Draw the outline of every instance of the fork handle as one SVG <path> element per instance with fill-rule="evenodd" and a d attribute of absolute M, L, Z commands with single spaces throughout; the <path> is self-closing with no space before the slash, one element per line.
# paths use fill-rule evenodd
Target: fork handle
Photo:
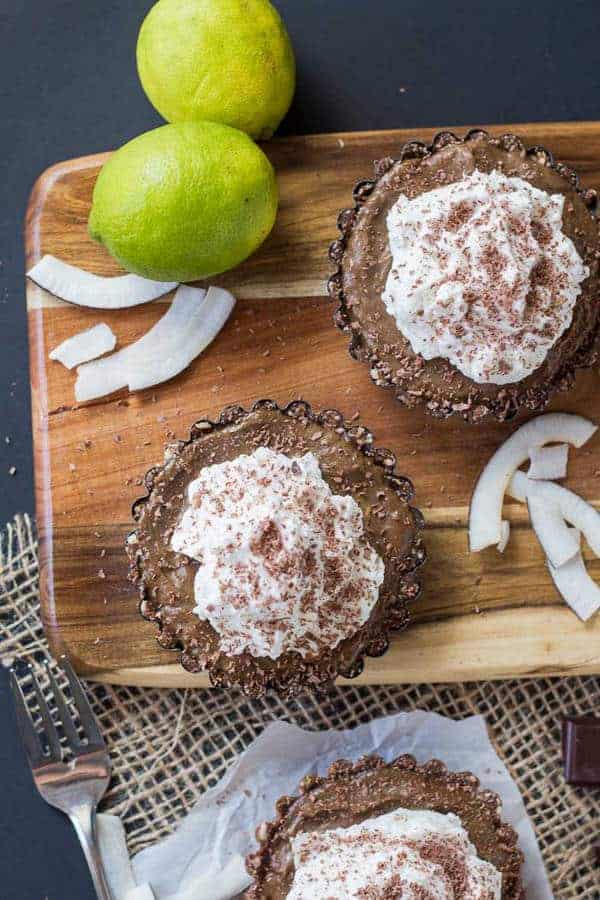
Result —
<path fill-rule="evenodd" d="M 99 849 L 96 826 L 96 811 L 91 805 L 82 805 L 71 811 L 69 817 L 77 834 L 87 862 L 98 900 L 113 900 L 113 896 L 108 885 Z"/>

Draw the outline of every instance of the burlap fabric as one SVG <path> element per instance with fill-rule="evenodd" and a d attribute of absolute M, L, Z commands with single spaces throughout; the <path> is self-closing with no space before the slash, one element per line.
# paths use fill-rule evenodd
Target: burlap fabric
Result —
<path fill-rule="evenodd" d="M 114 777 L 103 808 L 122 816 L 132 853 L 166 835 L 206 789 L 220 779 L 233 759 L 274 719 L 286 719 L 301 726 L 316 729 L 349 727 L 384 714 L 419 708 L 458 718 L 481 713 L 486 719 L 497 748 L 519 786 L 535 828 L 557 900 L 600 897 L 600 870 L 595 867 L 592 843 L 600 837 L 600 791 L 568 788 L 561 771 L 560 724 L 563 715 L 600 712 L 600 678 L 514 680 L 495 683 L 361 687 L 341 687 L 319 700 L 307 694 L 287 704 L 274 697 L 251 702 L 239 693 L 213 689 L 185 690 L 155 690 L 88 684 L 89 694 L 111 751 Z M 0 658 L 5 666 L 21 656 L 43 663 L 49 657 L 39 618 L 37 545 L 30 518 L 20 515 L 3 531 L 0 547 Z"/>

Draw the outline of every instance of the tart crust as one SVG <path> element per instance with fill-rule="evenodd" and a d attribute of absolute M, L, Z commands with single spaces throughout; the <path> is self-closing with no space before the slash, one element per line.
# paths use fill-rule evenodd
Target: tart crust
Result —
<path fill-rule="evenodd" d="M 260 849 L 247 857 L 246 867 L 254 882 L 243 896 L 248 900 L 283 900 L 289 892 L 294 872 L 290 840 L 298 832 L 345 827 L 400 807 L 454 813 L 459 817 L 477 851 L 479 857 L 492 863 L 502 874 L 502 900 L 522 900 L 525 896 L 521 875 L 523 857 L 515 830 L 501 819 L 501 800 L 494 792 L 481 789 L 478 779 L 470 772 L 454 773 L 436 759 L 419 766 L 411 755 L 402 755 L 388 764 L 379 756 L 366 756 L 354 764 L 345 760 L 335 762 L 324 777 L 308 776 L 300 783 L 298 796 L 283 796 L 276 804 L 276 820 L 259 825 L 256 834 Z"/>
<path fill-rule="evenodd" d="M 424 406 L 431 415 L 444 418 L 456 414 L 473 423 L 490 415 L 502 421 L 514 417 L 521 409 L 540 410 L 555 392 L 572 388 L 576 368 L 592 366 L 597 360 L 600 317 L 600 242 L 597 222 L 592 213 L 597 203 L 596 191 L 580 189 L 577 173 L 555 160 L 551 152 L 540 146 L 527 148 L 519 137 L 509 133 L 495 138 L 483 130 L 470 130 L 463 139 L 450 132 L 439 132 L 430 145 L 415 140 L 403 146 L 398 159 L 386 158 L 375 162 L 375 179 L 359 181 L 354 189 L 355 207 L 343 210 L 337 219 L 341 237 L 332 244 L 328 255 L 337 268 L 327 284 L 330 296 L 339 304 L 333 321 L 350 336 L 349 355 L 369 366 L 371 378 L 377 386 L 392 388 L 398 401 L 409 407 Z M 503 385 L 477 384 L 442 357 L 426 361 L 414 352 L 380 299 L 391 264 L 385 218 L 401 192 L 411 196 L 459 180 L 475 168 L 486 172 L 498 167 L 507 175 L 516 175 L 547 192 L 565 194 L 563 230 L 572 240 L 590 272 L 577 299 L 572 323 L 551 349 L 542 365 L 522 381 Z"/>
<path fill-rule="evenodd" d="M 388 649 L 390 633 L 407 627 L 410 617 L 409 605 L 421 594 L 417 570 L 426 559 L 421 536 L 424 522 L 421 513 L 410 504 L 415 492 L 409 479 L 395 474 L 395 457 L 389 450 L 374 448 L 372 435 L 365 427 L 348 423 L 336 409 L 315 413 L 304 401 L 295 401 L 283 408 L 270 400 L 259 400 L 249 411 L 237 406 L 224 408 L 217 422 L 203 420 L 195 423 L 188 439 L 167 446 L 164 465 L 150 469 L 144 480 L 149 494 L 135 502 L 133 509 L 136 529 L 127 539 L 131 578 L 140 591 L 142 615 L 159 626 L 158 643 L 166 649 L 181 649 L 181 663 L 190 673 L 207 669 L 214 686 L 240 686 L 248 696 L 260 696 L 270 687 L 289 697 L 305 687 L 322 688 L 331 685 L 338 675 L 351 678 L 362 672 L 364 656 L 380 656 Z M 187 486 L 201 468 L 250 452 L 262 445 L 296 456 L 311 451 L 318 457 L 323 476 L 335 493 L 352 493 L 363 511 L 367 538 L 384 560 L 387 569 L 376 603 L 366 624 L 335 647 L 307 657 L 288 651 L 275 660 L 246 653 L 228 656 L 220 650 L 218 632 L 194 614 L 194 578 L 197 562 L 170 549 L 170 536 L 185 507 Z"/>

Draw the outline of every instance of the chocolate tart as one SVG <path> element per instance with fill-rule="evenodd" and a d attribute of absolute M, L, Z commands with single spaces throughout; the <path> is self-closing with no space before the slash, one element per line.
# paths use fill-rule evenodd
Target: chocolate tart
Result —
<path fill-rule="evenodd" d="M 342 236 L 330 246 L 330 258 L 337 268 L 328 283 L 329 295 L 339 304 L 334 322 L 350 336 L 350 356 L 367 364 L 374 384 L 392 389 L 397 399 L 407 407 L 424 406 L 429 413 L 440 418 L 456 414 L 473 423 L 491 415 L 500 420 L 510 419 L 522 409 L 537 410 L 544 407 L 554 392 L 571 388 L 576 368 L 592 365 L 597 360 L 600 305 L 599 274 L 600 241 L 597 222 L 593 214 L 597 200 L 595 191 L 580 189 L 578 176 L 564 164 L 555 161 L 551 152 L 539 146 L 527 148 L 514 133 L 495 137 L 482 130 L 472 130 L 462 139 L 450 132 L 440 132 L 429 145 L 415 140 L 403 146 L 398 159 L 386 158 L 375 163 L 375 179 L 358 182 L 354 189 L 355 207 L 342 211 L 337 222 Z M 495 169 L 509 176 L 518 176 L 544 192 L 564 194 L 563 233 L 571 239 L 591 275 L 582 283 L 570 327 L 558 338 L 541 365 L 523 380 L 506 384 L 476 383 L 441 356 L 428 360 L 415 353 L 380 298 L 392 263 L 386 225 L 387 213 L 402 193 L 411 198 L 459 180 L 476 170 L 488 173 Z"/>
<path fill-rule="evenodd" d="M 388 647 L 390 633 L 405 628 L 410 618 L 409 605 L 421 593 L 417 570 L 425 558 L 421 537 L 423 518 L 418 510 L 410 506 L 414 492 L 410 480 L 395 473 L 395 457 L 389 450 L 374 448 L 371 433 L 363 426 L 347 424 L 340 413 L 331 409 L 316 414 L 306 402 L 296 401 L 283 408 L 269 400 L 260 400 L 249 411 L 237 406 L 225 408 L 216 422 L 205 420 L 194 423 L 189 440 L 168 446 L 164 464 L 149 471 L 144 480 L 149 493 L 134 504 L 135 531 L 128 537 L 127 550 L 131 563 L 130 576 L 140 591 L 142 616 L 158 624 L 161 647 L 181 650 L 181 664 L 190 672 L 208 670 L 213 686 L 240 686 L 248 696 L 260 696 L 270 687 L 289 697 L 306 686 L 326 687 L 339 675 L 355 678 L 362 670 L 364 656 L 381 656 Z M 191 558 L 172 550 L 168 541 L 185 508 L 187 486 L 203 467 L 251 453 L 261 446 L 294 457 L 310 451 L 317 457 L 323 478 L 335 494 L 352 494 L 363 512 L 366 539 L 385 562 L 385 576 L 371 614 L 362 627 L 334 648 L 323 648 L 317 655 L 283 652 L 278 658 L 258 657 L 246 652 L 228 656 L 220 649 L 219 636 L 209 622 L 194 614 L 194 577 L 199 565 Z"/>
<path fill-rule="evenodd" d="M 452 773 L 437 759 L 419 766 L 412 756 L 404 755 L 387 764 L 378 756 L 365 757 L 354 764 L 345 760 L 335 761 L 325 777 L 307 776 L 301 784 L 299 796 L 283 797 L 276 804 L 276 820 L 262 824 L 255 832 L 260 848 L 246 859 L 247 870 L 254 881 L 244 896 L 248 900 L 283 900 L 288 894 L 294 878 L 294 867 L 290 839 L 298 833 L 347 827 L 398 808 L 427 810 L 458 815 L 480 858 L 489 862 L 502 874 L 502 900 L 520 900 L 525 897 L 521 876 L 523 856 L 517 845 L 518 837 L 513 828 L 501 820 L 501 799 L 493 792 L 481 789 L 477 778 L 469 772 Z"/>

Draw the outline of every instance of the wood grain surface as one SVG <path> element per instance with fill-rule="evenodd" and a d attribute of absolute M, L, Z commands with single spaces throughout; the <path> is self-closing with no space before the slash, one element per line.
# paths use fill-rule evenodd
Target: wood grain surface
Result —
<path fill-rule="evenodd" d="M 142 474 L 161 459 L 165 442 L 186 436 L 195 419 L 216 416 L 222 406 L 270 396 L 282 403 L 301 396 L 318 408 L 335 406 L 349 417 L 355 415 L 375 433 L 376 443 L 396 452 L 399 470 L 411 477 L 428 524 L 426 535 L 429 561 L 423 572 L 425 591 L 410 629 L 396 638 L 385 657 L 369 661 L 359 681 L 372 683 L 445 681 L 530 675 L 600 672 L 600 618 L 585 626 L 566 608 L 554 590 L 523 508 L 510 502 L 505 512 L 512 524 L 511 542 L 503 556 L 493 549 L 474 555 L 468 553 L 466 529 L 469 498 L 478 470 L 515 425 L 489 424 L 471 427 L 459 421 L 436 421 L 417 410 L 404 410 L 389 393 L 372 385 L 365 367 L 349 359 L 346 339 L 332 324 L 332 305 L 325 293 L 328 243 L 335 238 L 338 210 L 350 205 L 354 181 L 371 176 L 373 159 L 396 154 L 402 143 L 415 137 L 430 138 L 435 131 L 425 129 L 276 139 L 265 147 L 279 174 L 282 206 L 274 232 L 254 258 L 214 282 L 229 287 L 240 300 L 234 315 L 212 346 L 181 376 L 160 387 L 129 396 L 125 392 L 85 406 L 74 404 L 74 373 L 47 359 L 50 350 L 68 336 L 101 320 L 110 324 L 122 346 L 139 337 L 164 311 L 166 299 L 130 310 L 108 312 L 74 308 L 27 282 L 37 513 L 41 545 L 41 592 L 43 621 L 54 653 L 68 653 L 79 671 L 97 680 L 161 686 L 206 685 L 205 676 L 187 674 L 178 664 L 177 653 L 157 647 L 154 626 L 139 618 L 137 597 L 127 581 L 124 539 L 131 527 L 130 507 L 141 493 Z M 28 268 L 46 252 L 102 275 L 120 274 L 119 266 L 86 233 L 93 184 L 106 153 L 58 164 L 43 174 L 33 189 L 25 226 Z M 545 144 L 580 172 L 584 185 L 600 188 L 600 123 L 558 124 L 491 127 L 493 131 L 515 130 L 531 144 Z M 600 436 L 583 449 L 571 452 L 568 485 L 600 504 Z M 574 391 L 555 400 L 550 408 L 583 413 L 600 422 L 600 382 L 596 371 L 580 374 Z M 600 561 L 590 560 L 590 572 L 600 578 Z"/>

